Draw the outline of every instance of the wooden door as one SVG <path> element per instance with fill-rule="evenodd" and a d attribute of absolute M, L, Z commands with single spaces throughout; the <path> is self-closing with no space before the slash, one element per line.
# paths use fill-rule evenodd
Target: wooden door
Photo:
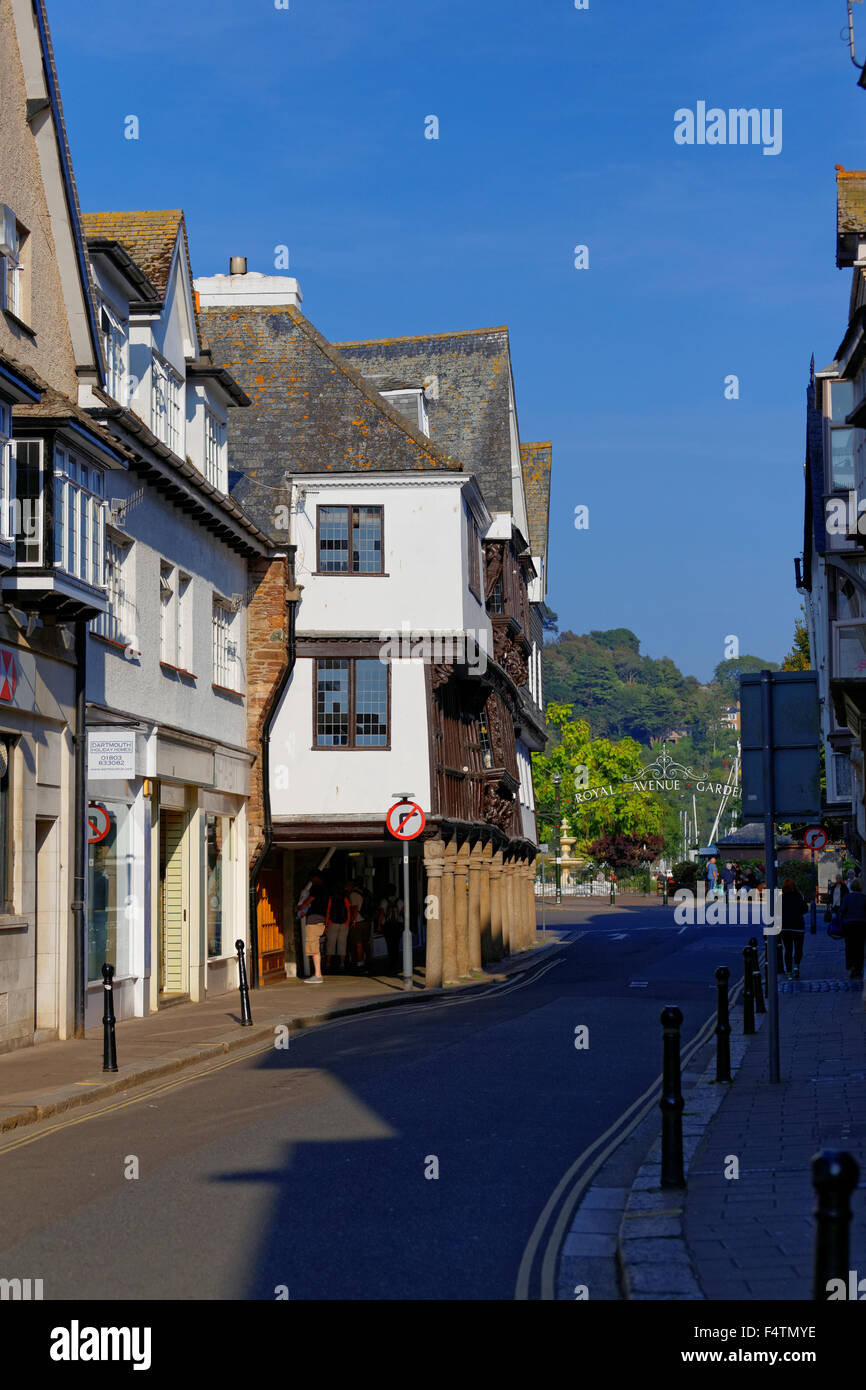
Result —
<path fill-rule="evenodd" d="M 285 941 L 283 927 L 282 866 L 274 868 L 262 869 L 259 876 L 257 890 L 257 922 L 259 961 L 259 978 L 263 984 L 267 979 L 285 975 Z"/>
<path fill-rule="evenodd" d="M 186 914 L 186 896 L 184 890 L 184 844 L 185 814 L 169 811 L 160 811 L 160 882 L 159 989 L 161 994 L 185 993 L 184 966 L 184 938 Z"/>

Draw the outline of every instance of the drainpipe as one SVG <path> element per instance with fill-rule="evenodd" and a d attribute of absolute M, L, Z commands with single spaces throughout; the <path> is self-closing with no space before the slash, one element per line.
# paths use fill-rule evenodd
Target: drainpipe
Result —
<path fill-rule="evenodd" d="M 74 749 L 74 849 L 72 914 L 73 918 L 74 992 L 74 1036 L 82 1039 L 85 1035 L 87 964 L 87 930 L 85 914 L 85 891 L 87 867 L 87 841 L 86 736 L 85 726 L 86 698 L 87 621 L 79 618 L 75 623 L 75 700 L 73 745 Z"/>
<path fill-rule="evenodd" d="M 269 754 L 271 729 L 284 692 L 294 669 L 296 657 L 295 626 L 296 613 L 299 600 L 295 598 L 288 601 L 288 662 L 272 699 L 262 732 L 262 789 L 264 820 L 264 842 L 250 870 L 249 896 L 250 954 L 250 984 L 253 989 L 259 988 L 258 938 L 256 893 L 261 868 L 272 847 L 273 837 L 269 775 L 270 763 Z"/>

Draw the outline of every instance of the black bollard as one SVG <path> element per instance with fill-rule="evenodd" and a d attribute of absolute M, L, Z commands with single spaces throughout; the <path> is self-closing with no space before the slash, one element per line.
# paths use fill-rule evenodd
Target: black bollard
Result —
<path fill-rule="evenodd" d="M 251 1026 L 253 1021 L 251 1014 L 249 992 L 244 955 L 244 942 L 240 939 L 235 942 L 238 955 L 240 996 L 241 1000 L 241 1026 Z"/>
<path fill-rule="evenodd" d="M 743 948 L 744 968 L 743 1011 L 743 1035 L 755 1034 L 754 986 L 751 948 L 747 946 Z"/>
<path fill-rule="evenodd" d="M 730 971 L 727 967 L 718 967 L 715 972 L 717 983 L 717 1026 L 716 1030 L 717 1044 L 716 1069 L 716 1083 L 731 1082 L 730 1043 L 730 1032 L 728 986 Z"/>
<path fill-rule="evenodd" d="M 755 1013 L 766 1013 L 766 1009 L 757 938 L 752 937 L 749 943 L 752 952 L 753 972 L 753 986 Z"/>
<path fill-rule="evenodd" d="M 118 1072 L 116 1048 L 115 1027 L 116 1021 L 113 1003 L 113 986 L 112 981 L 115 967 L 110 964 L 104 963 L 102 967 L 104 986 L 103 1043 L 103 1072 Z"/>
<path fill-rule="evenodd" d="M 661 1188 L 681 1188 L 686 1186 L 683 1164 L 682 1113 L 684 1106 L 680 1078 L 680 1029 L 683 1019 L 682 1011 L 676 1006 L 668 1006 L 661 1012 L 660 1019 L 663 1026 L 663 1082 L 660 1106 L 662 1113 L 662 1143 Z"/>
<path fill-rule="evenodd" d="M 859 1167 L 849 1152 L 824 1149 L 813 1157 L 811 1164 L 812 1180 L 817 1196 L 817 1202 L 814 1211 L 816 1222 L 813 1301 L 828 1301 L 828 1285 L 831 1280 L 842 1280 L 846 1297 L 849 1296 L 849 1226 L 851 1219 L 850 1200 L 859 1180 Z"/>

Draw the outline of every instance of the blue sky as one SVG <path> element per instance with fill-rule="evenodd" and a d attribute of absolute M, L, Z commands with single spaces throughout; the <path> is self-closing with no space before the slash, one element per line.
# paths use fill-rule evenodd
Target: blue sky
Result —
<path fill-rule="evenodd" d="M 310 319 L 334 341 L 509 324 L 522 438 L 554 441 L 549 600 L 565 629 L 632 627 L 646 651 L 707 680 L 732 633 L 746 652 L 779 661 L 788 649 L 800 600 L 793 586 L 793 558 L 801 549 L 804 398 L 811 352 L 819 368 L 831 360 L 844 331 L 851 272 L 835 269 L 835 165 L 863 168 L 866 100 L 839 34 L 846 22 L 845 0 L 728 0 L 709 7 L 684 0 L 592 0 L 583 12 L 569 0 L 292 0 L 284 11 L 268 0 L 88 0 L 47 0 L 82 208 L 184 207 L 196 275 L 226 270 L 229 254 L 247 255 L 251 269 L 272 270 L 275 246 L 286 243 Z M 677 146 L 673 112 L 700 102 L 717 107 L 782 108 L 783 150 L 767 157 L 758 146 Z M 124 140 L 124 118 L 139 116 L 140 140 Z M 590 507 L 589 530 L 574 529 L 574 507 Z M 575 270 L 573 248 L 589 247 L 589 270 Z M 723 398 L 727 375 L 739 377 L 740 400 Z M 424 139 L 426 116 L 439 116 L 439 140 Z M 866 58 L 866 6 L 857 6 L 861 50 Z"/>

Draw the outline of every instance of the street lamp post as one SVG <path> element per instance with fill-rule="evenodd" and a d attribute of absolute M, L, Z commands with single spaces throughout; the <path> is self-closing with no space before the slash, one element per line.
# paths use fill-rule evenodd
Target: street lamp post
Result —
<path fill-rule="evenodd" d="M 561 893 L 561 827 L 560 794 L 561 774 L 555 772 L 552 777 L 555 795 L 556 839 L 555 884 L 556 884 L 555 899 L 556 904 L 560 905 L 562 900 Z"/>

